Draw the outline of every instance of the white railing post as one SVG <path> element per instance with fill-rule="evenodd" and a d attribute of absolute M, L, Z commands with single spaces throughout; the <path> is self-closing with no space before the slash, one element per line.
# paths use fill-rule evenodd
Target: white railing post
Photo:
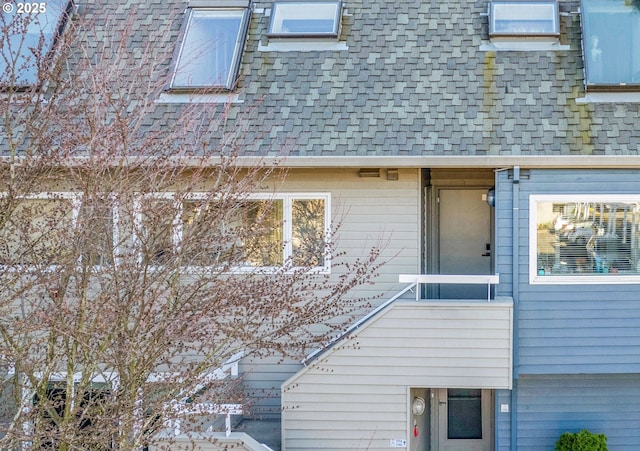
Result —
<path fill-rule="evenodd" d="M 491 284 L 489 281 L 487 284 L 487 298 L 488 302 L 491 302 Z"/>

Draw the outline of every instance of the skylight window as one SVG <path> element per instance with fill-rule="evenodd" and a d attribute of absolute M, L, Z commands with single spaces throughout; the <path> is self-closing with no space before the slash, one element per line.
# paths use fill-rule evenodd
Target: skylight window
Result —
<path fill-rule="evenodd" d="M 338 37 L 341 14 L 341 1 L 316 1 L 308 2 L 274 1 L 268 34 L 272 37 Z"/>
<path fill-rule="evenodd" d="M 2 29 L 6 31 L 0 39 L 1 44 L 0 65 L 0 83 L 3 87 L 26 88 L 38 84 L 39 80 L 39 73 L 43 68 L 59 36 L 63 31 L 74 3 L 69 0 L 49 0 L 45 2 L 12 2 L 8 1 L 3 4 L 1 20 Z"/>
<path fill-rule="evenodd" d="M 490 34 L 491 38 L 510 37 L 555 37 L 559 35 L 558 5 L 557 1 L 498 1 L 491 1 L 489 14 L 490 18 Z"/>
<path fill-rule="evenodd" d="M 187 13 L 185 30 L 180 44 L 178 56 L 174 64 L 175 68 L 171 83 L 171 89 L 200 89 L 221 88 L 230 90 L 234 86 L 238 71 L 248 24 L 249 14 L 248 8 L 189 8 Z"/>
<path fill-rule="evenodd" d="M 634 2 L 622 0 L 582 0 L 583 52 L 585 60 L 585 69 L 587 89 L 596 90 L 600 89 L 617 90 L 640 90 L 640 6 L 638 2 Z"/>

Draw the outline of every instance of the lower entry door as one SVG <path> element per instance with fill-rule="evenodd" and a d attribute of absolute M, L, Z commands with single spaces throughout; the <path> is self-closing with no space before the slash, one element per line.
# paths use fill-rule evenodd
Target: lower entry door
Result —
<path fill-rule="evenodd" d="M 433 448 L 439 451 L 493 451 L 493 394 L 492 390 L 472 389 L 450 389 L 437 389 L 437 406 L 438 412 L 437 417 L 437 445 Z"/>

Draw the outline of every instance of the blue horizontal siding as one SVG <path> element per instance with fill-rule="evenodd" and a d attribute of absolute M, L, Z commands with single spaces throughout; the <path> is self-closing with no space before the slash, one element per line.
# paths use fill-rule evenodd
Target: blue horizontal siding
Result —
<path fill-rule="evenodd" d="M 530 285 L 528 264 L 529 252 L 529 196 L 535 194 L 640 194 L 640 170 L 531 170 L 522 172 L 519 201 L 519 256 L 518 261 L 519 283 L 516 310 L 518 357 L 517 366 L 519 374 L 571 374 L 640 373 L 640 285 Z M 496 269 L 501 273 L 501 283 L 497 290 L 498 294 L 509 295 L 513 278 L 512 244 L 513 186 L 506 171 L 498 174 L 496 193 Z"/>
<path fill-rule="evenodd" d="M 510 451 L 511 443 L 511 391 L 507 390 L 496 390 L 496 418 L 495 422 L 496 436 L 496 443 L 495 447 L 496 451 Z M 509 412 L 501 412 L 500 407 L 502 405 L 509 406 Z"/>
<path fill-rule="evenodd" d="M 511 257 L 513 249 L 512 242 L 512 208 L 511 208 L 513 196 L 511 185 L 507 179 L 507 173 L 503 171 L 498 173 L 496 179 L 496 206 L 494 210 L 495 217 L 494 221 L 495 233 L 495 242 L 494 246 L 495 258 L 495 271 L 500 274 L 500 283 L 496 289 L 496 295 L 512 296 L 513 291 L 512 264 Z"/>
<path fill-rule="evenodd" d="M 628 451 L 640 449 L 640 373 L 631 375 L 569 375 L 547 376 L 521 376 L 518 385 L 518 430 L 517 447 L 518 451 L 530 451 L 553 450 L 557 439 L 564 431 L 576 432 L 582 429 L 588 429 L 593 432 L 607 434 L 609 451 Z"/>

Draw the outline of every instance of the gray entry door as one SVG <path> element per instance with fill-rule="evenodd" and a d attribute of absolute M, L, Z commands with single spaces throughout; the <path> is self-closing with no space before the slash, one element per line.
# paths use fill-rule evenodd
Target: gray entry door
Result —
<path fill-rule="evenodd" d="M 471 389 L 437 389 L 438 406 L 437 437 L 437 443 L 434 449 L 438 451 L 493 451 L 493 396 L 491 390 Z"/>
<path fill-rule="evenodd" d="M 485 197 L 487 189 L 448 189 L 440 188 L 438 192 L 438 259 L 440 274 L 491 274 L 491 208 L 486 202 Z M 440 299 L 481 299 L 487 297 L 487 287 L 483 285 L 441 285 L 439 295 Z"/>

